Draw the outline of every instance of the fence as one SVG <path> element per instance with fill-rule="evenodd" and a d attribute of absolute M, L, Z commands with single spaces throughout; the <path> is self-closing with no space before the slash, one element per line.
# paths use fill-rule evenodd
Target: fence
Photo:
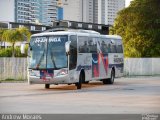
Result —
<path fill-rule="evenodd" d="M 27 59 L 25 58 L 0 58 L 0 80 L 9 79 L 18 79 L 16 80 L 21 79 L 27 79 Z"/>
<path fill-rule="evenodd" d="M 160 58 L 126 58 L 124 62 L 124 72 L 126 76 L 130 76 L 145 75 L 160 75 Z M 25 58 L 0 58 L 0 80 L 9 79 L 27 79 L 27 59 Z"/>
<path fill-rule="evenodd" d="M 129 76 L 140 75 L 160 75 L 160 58 L 126 58 L 124 64 L 125 68 L 124 66 L 124 71 L 125 75 Z"/>

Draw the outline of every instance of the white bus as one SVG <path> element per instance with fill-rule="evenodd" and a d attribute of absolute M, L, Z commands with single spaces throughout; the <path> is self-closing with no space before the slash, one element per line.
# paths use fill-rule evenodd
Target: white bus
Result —
<path fill-rule="evenodd" d="M 123 76 L 123 65 L 124 67 L 123 58 L 123 50 L 122 39 L 120 36 L 110 35 L 102 35 L 97 32 L 93 31 L 85 30 L 67 30 L 69 31 L 46 32 L 32 35 L 29 45 L 28 70 L 28 82 L 31 84 L 45 84 L 45 88 L 49 88 L 51 84 L 76 84 L 77 89 L 81 89 L 82 83 L 87 83 L 93 80 L 99 80 L 106 84 L 114 84 L 114 78 Z M 24 45 L 21 45 L 21 51 L 23 54 Z"/>

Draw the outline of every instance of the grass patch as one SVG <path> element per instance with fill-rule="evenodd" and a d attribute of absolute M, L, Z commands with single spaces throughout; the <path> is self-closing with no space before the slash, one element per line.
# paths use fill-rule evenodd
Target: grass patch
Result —
<path fill-rule="evenodd" d="M 15 81 L 15 79 L 9 78 L 8 78 L 3 81 Z"/>
<path fill-rule="evenodd" d="M 8 78 L 4 80 L 0 80 L 0 82 L 14 82 L 23 81 L 27 81 L 23 79 L 18 79 Z"/>

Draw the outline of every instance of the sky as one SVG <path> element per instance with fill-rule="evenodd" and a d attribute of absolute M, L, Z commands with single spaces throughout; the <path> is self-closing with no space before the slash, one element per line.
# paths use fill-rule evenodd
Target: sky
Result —
<path fill-rule="evenodd" d="M 130 1 L 133 1 L 131 0 L 126 0 L 126 7 L 128 7 L 130 3 Z"/>

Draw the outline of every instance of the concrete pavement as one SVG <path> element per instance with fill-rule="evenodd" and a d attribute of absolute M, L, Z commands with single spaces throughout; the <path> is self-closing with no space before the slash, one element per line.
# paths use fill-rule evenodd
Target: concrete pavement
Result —
<path fill-rule="evenodd" d="M 157 114 L 160 113 L 160 77 L 138 77 L 136 78 L 123 78 L 115 79 L 115 83 L 112 85 L 103 85 L 102 82 L 96 81 L 92 82 L 83 85 L 81 90 L 76 90 L 75 85 L 51 85 L 51 89 L 45 89 L 43 85 L 29 85 L 26 83 L 0 83 L 0 113 L 23 113 L 27 114 L 32 113 L 37 113 L 66 114 L 80 113 L 85 114 L 138 114 L 153 113 Z"/>

